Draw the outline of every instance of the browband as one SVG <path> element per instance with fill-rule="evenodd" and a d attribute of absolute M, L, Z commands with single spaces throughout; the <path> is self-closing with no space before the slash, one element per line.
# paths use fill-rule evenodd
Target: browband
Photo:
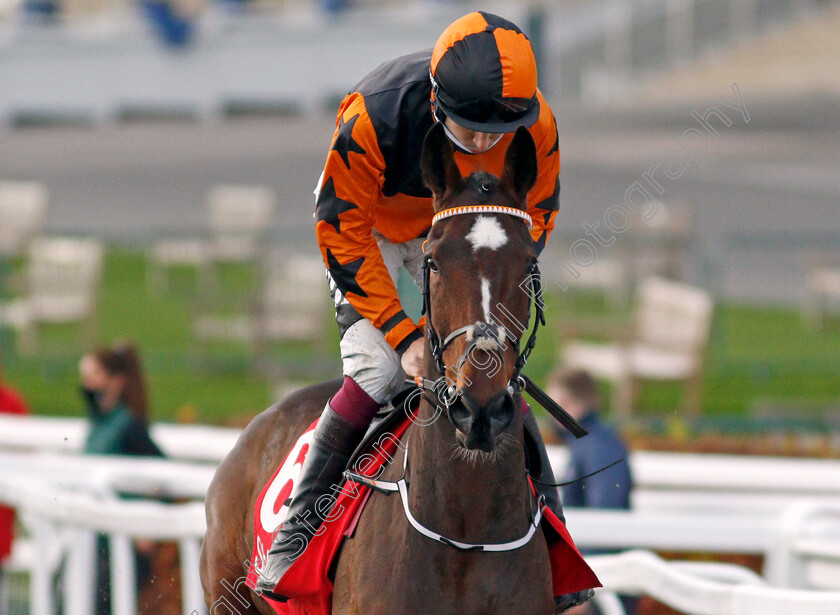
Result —
<path fill-rule="evenodd" d="M 432 221 L 432 225 L 439 221 L 456 215 L 482 213 L 499 213 L 513 216 L 522 219 L 527 223 L 529 231 L 533 228 L 533 221 L 529 214 L 519 209 L 513 207 L 496 205 L 472 205 L 468 206 L 459 206 L 443 210 L 434 215 Z"/>

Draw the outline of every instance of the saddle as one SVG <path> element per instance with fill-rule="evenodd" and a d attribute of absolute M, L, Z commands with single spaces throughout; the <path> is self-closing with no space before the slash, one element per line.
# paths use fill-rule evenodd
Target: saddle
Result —
<path fill-rule="evenodd" d="M 344 540 L 352 537 L 365 506 L 374 490 L 366 481 L 345 480 L 342 485 L 335 488 L 336 497 L 330 513 L 319 530 L 280 581 L 276 591 L 290 598 L 284 602 L 265 598 L 278 615 L 331 615 L 333 575 L 338 553 Z M 305 431 L 259 494 L 254 511 L 254 544 L 245 584 L 254 588 L 272 542 L 273 534 L 285 518 L 283 509 L 292 494 L 316 424 L 316 420 Z M 383 466 L 391 462 L 405 432 L 411 424 L 411 414 L 405 406 L 414 390 L 409 389 L 397 396 L 388 407 L 389 412 L 378 415 L 347 465 L 359 473 L 359 459 L 364 454 L 364 476 L 377 477 Z M 560 538 L 549 546 L 554 594 L 559 595 L 591 587 L 594 575 L 585 563 L 564 525 L 549 509 L 544 507 L 541 524 L 546 532 Z M 526 455 L 529 460 L 539 460 L 539 455 L 533 452 L 535 444 L 526 437 Z M 530 468 L 532 472 L 540 468 Z"/>

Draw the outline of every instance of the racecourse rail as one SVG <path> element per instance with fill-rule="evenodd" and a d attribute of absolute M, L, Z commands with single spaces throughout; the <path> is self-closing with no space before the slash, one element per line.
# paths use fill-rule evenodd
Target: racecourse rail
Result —
<path fill-rule="evenodd" d="M 566 510 L 569 528 L 580 548 L 630 550 L 619 554 L 588 557 L 608 590 L 647 594 L 689 615 L 765 615 L 772 612 L 840 615 L 840 461 L 637 452 L 630 457 L 635 483 L 632 511 Z M 151 433 L 170 459 L 133 459 L 79 455 L 87 429 L 85 420 L 26 417 L 0 417 L 0 500 L 17 507 L 28 538 L 17 542 L 8 569 L 29 574 L 30 612 L 36 615 L 55 613 L 52 578 L 67 557 L 64 608 L 66 615 L 88 615 L 92 612 L 94 535 L 103 532 L 111 538 L 112 577 L 114 615 L 136 614 L 131 538 L 136 536 L 177 542 L 181 560 L 183 614 L 206 613 L 198 577 L 198 554 L 205 527 L 203 499 L 216 465 L 232 447 L 240 431 L 202 426 L 154 424 Z M 665 562 L 643 549 L 690 552 L 758 554 L 764 557 L 763 578 L 731 565 Z M 622 613 L 614 595 L 604 591 L 597 597 L 605 615 Z M 565 463 L 565 450 L 551 447 L 552 461 L 559 470 Z M 118 499 L 122 493 L 180 501 L 170 505 L 153 499 Z"/>

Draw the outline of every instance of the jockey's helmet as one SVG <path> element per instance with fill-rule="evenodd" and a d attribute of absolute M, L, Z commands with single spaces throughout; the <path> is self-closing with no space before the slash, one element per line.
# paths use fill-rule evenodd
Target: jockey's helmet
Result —
<path fill-rule="evenodd" d="M 438 121 L 448 116 L 456 123 L 468 129 L 488 133 L 514 132 L 519 126 L 531 126 L 539 117 L 539 104 L 537 98 L 537 72 L 535 56 L 530 41 L 514 23 L 492 14 L 483 12 L 472 12 L 452 23 L 440 36 L 433 50 L 430 68 L 433 110 Z"/>

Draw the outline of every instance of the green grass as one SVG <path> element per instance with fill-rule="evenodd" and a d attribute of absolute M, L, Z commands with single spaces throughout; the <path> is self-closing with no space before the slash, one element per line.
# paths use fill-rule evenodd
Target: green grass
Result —
<path fill-rule="evenodd" d="M 297 343 L 272 347 L 258 357 L 242 344 L 197 345 L 192 333 L 193 316 L 212 304 L 218 310 L 233 312 L 248 305 L 257 284 L 255 271 L 243 266 L 229 266 L 220 271 L 215 288 L 202 288 L 195 273 L 187 269 L 172 271 L 169 292 L 151 292 L 147 288 L 143 253 L 113 248 L 108 253 L 100 297 L 96 344 L 108 344 L 121 339 L 137 342 L 146 368 L 154 420 L 194 420 L 213 423 L 241 422 L 273 403 L 275 386 L 285 378 L 298 382 L 312 382 L 340 375 L 336 326 L 328 314 L 322 341 L 313 344 Z M 717 307 L 707 359 L 704 387 L 704 415 L 734 422 L 746 418 L 757 402 L 777 402 L 806 411 L 840 405 L 840 326 L 836 323 L 822 332 L 805 329 L 796 310 L 722 304 Z M 40 353 L 33 357 L 18 356 L 12 332 L 0 329 L 0 349 L 5 369 L 4 380 L 22 393 L 36 414 L 80 416 L 83 408 L 78 392 L 76 365 L 81 354 L 88 350 L 76 327 L 52 327 L 44 332 Z M 613 314 L 599 295 L 559 293 L 546 298 L 548 327 L 542 331 L 526 372 L 540 383 L 556 363 L 561 343 L 558 326 L 574 318 L 600 316 L 624 318 L 626 314 Z M 681 387 L 646 383 L 640 393 L 638 416 L 660 418 L 672 415 L 681 406 Z"/>
<path fill-rule="evenodd" d="M 274 392 L 282 369 L 293 372 L 296 380 L 304 382 L 335 376 L 341 363 L 335 358 L 335 370 L 303 371 L 317 353 L 337 336 L 334 323 L 324 322 L 326 342 L 311 348 L 301 343 L 267 349 L 269 354 L 256 356 L 243 344 L 198 345 L 192 333 L 193 315 L 214 306 L 213 311 L 233 312 L 248 305 L 256 283 L 255 271 L 243 266 L 224 267 L 219 273 L 215 289 L 200 289 L 195 271 L 173 270 L 168 292 L 151 292 L 147 288 L 143 253 L 123 250 L 109 250 L 100 295 L 95 346 L 110 344 L 119 340 L 133 341 L 139 348 L 145 369 L 153 417 L 158 420 L 194 420 L 213 423 L 238 422 L 257 413 L 274 401 Z M 39 337 L 39 354 L 31 357 L 18 355 L 13 336 L 5 330 L 0 338 L 6 381 L 22 394 L 36 414 L 81 416 L 83 409 L 78 390 L 77 361 L 87 349 L 78 327 L 46 327 Z"/>
<path fill-rule="evenodd" d="M 785 407 L 793 419 L 806 418 L 817 425 L 825 417 L 800 415 L 829 408 L 835 411 L 840 407 L 840 326 L 835 322 L 819 332 L 804 326 L 798 310 L 726 304 L 716 306 L 711 338 L 706 355 L 703 395 L 703 416 L 730 427 L 740 420 L 747 421 L 758 406 L 773 405 Z M 547 298 L 549 326 L 555 325 L 555 333 L 541 338 L 528 369 L 538 380 L 548 374 L 558 356 L 561 340 L 556 328 L 568 320 L 600 318 L 613 322 L 629 321 L 629 314 L 611 312 L 602 296 L 590 293 L 558 293 Z M 683 389 L 679 384 L 643 383 L 637 402 L 637 416 L 661 418 L 680 413 Z"/>

